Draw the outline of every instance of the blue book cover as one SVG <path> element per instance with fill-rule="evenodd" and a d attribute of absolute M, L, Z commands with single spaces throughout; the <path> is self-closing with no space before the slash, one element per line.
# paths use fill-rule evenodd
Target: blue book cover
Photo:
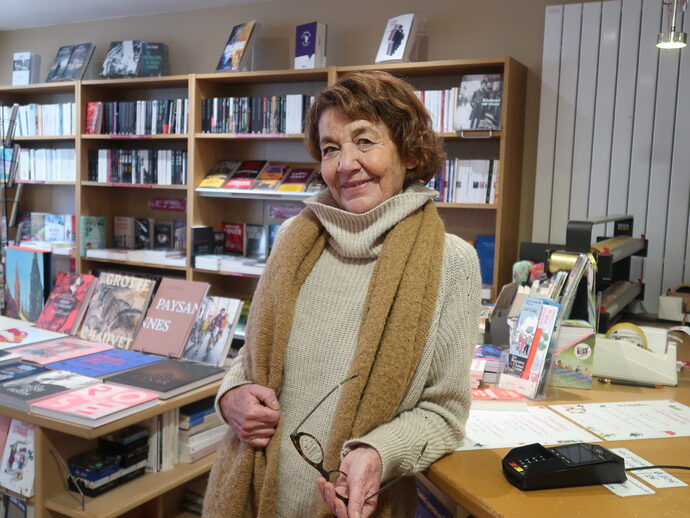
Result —
<path fill-rule="evenodd" d="M 0 383 L 3 383 L 22 378 L 46 372 L 48 369 L 23 362 L 18 362 L 0 367 Z"/>
<path fill-rule="evenodd" d="M 6 303 L 5 314 L 10 317 L 29 321 L 36 322 L 43 308 L 46 299 L 51 289 L 50 282 L 50 252 L 15 246 L 6 246 L 6 282 L 5 287 Z"/>
<path fill-rule="evenodd" d="M 158 356 L 132 351 L 120 349 L 112 349 L 110 350 L 52 363 L 48 364 L 47 368 L 65 370 L 78 374 L 95 378 L 100 377 L 156 362 L 164 359 Z"/>
<path fill-rule="evenodd" d="M 475 246 L 479 261 L 482 283 L 483 284 L 493 285 L 493 279 L 494 256 L 495 246 L 495 236 L 491 235 L 477 235 L 475 239 Z"/>

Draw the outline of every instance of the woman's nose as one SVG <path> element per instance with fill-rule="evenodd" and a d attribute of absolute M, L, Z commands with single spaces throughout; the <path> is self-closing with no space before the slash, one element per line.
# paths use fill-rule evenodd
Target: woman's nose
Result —
<path fill-rule="evenodd" d="M 341 147 L 339 160 L 338 163 L 338 170 L 342 172 L 348 172 L 358 168 L 359 166 L 359 151 L 355 145 L 347 143 Z"/>

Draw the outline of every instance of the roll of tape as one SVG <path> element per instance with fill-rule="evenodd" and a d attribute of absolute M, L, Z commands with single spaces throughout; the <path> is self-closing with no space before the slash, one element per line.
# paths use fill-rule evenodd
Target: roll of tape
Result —
<path fill-rule="evenodd" d="M 605 335 L 608 338 L 638 338 L 634 341 L 629 339 L 632 343 L 648 350 L 648 344 L 646 336 L 643 330 L 639 327 L 631 323 L 618 323 L 610 328 Z M 622 331 L 618 336 L 619 337 L 613 336 Z M 628 330 L 628 334 L 624 332 Z M 635 336 L 631 336 L 633 332 Z"/>

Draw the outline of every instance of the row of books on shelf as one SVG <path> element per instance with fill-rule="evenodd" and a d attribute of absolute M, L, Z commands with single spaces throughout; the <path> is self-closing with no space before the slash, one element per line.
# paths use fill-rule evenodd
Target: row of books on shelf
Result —
<path fill-rule="evenodd" d="M 46 136 L 76 135 L 76 106 L 72 101 L 67 103 L 43 104 L 32 103 L 25 105 L 19 105 L 18 110 L 13 112 L 13 106 L 0 106 L 0 119 L 3 123 L 3 135 L 8 135 L 13 124 L 14 128 L 14 136 L 19 137 Z"/>
<path fill-rule="evenodd" d="M 149 184 L 160 185 L 183 185 L 187 183 L 188 172 L 187 151 L 183 150 L 141 149 L 90 149 L 88 153 L 88 180 L 103 183 Z"/>
<path fill-rule="evenodd" d="M 19 243 L 34 242 L 61 243 L 59 244 L 70 243 L 73 245 L 76 239 L 75 214 L 58 214 L 39 212 L 21 212 L 18 219 L 17 236 Z"/>
<path fill-rule="evenodd" d="M 299 134 L 303 132 L 303 122 L 306 112 L 313 101 L 313 96 L 298 94 L 245 97 L 227 97 L 202 99 L 201 103 L 202 125 L 202 133 L 279 134 Z"/>
<path fill-rule="evenodd" d="M 265 160 L 249 160 L 243 161 L 231 159 L 225 159 L 217 162 L 197 187 L 206 188 L 235 189 L 256 189 L 289 192 L 317 192 L 323 188 L 324 184 L 316 168 L 303 164 L 271 163 Z"/>
<path fill-rule="evenodd" d="M 76 177 L 76 161 L 74 148 L 20 148 L 18 168 L 16 177 L 17 181 L 36 182 L 65 181 L 75 181 Z"/>
<path fill-rule="evenodd" d="M 248 258 L 260 261 L 265 261 L 273 246 L 281 224 L 279 220 L 272 224 L 260 224 L 240 222 L 222 222 L 219 230 L 215 230 L 209 225 L 196 225 L 191 227 L 191 238 L 192 244 L 191 255 L 195 267 L 207 269 L 218 270 L 218 268 L 204 268 L 199 261 L 209 260 L 213 261 L 212 257 L 220 257 L 227 255 L 228 264 L 234 261 Z M 200 259 L 203 255 L 207 259 Z M 225 268 L 224 271 L 233 271 Z"/>
<path fill-rule="evenodd" d="M 163 221 L 152 218 L 137 218 L 129 216 L 114 216 L 113 221 L 113 244 L 116 249 L 136 251 L 174 251 L 183 252 L 186 248 L 186 221 L 182 220 Z M 81 244 L 80 255 L 95 257 L 86 252 L 106 249 L 106 216 L 80 216 Z"/>
<path fill-rule="evenodd" d="M 439 201 L 453 203 L 482 204 L 494 204 L 496 200 L 496 194 L 499 178 L 499 160 L 478 160 L 450 159 L 445 161 L 443 168 L 435 178 L 428 185 L 439 192 Z"/>
<path fill-rule="evenodd" d="M 164 99 L 129 101 L 117 101 L 109 102 L 95 101 L 87 103 L 87 111 L 85 129 L 86 134 L 138 135 L 173 134 L 186 134 L 188 130 L 188 98 L 181 99 Z"/>

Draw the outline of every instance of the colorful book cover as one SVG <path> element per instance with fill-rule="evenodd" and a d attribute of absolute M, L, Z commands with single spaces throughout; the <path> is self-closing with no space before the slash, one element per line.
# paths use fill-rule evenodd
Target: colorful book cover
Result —
<path fill-rule="evenodd" d="M 225 234 L 225 252 L 230 254 L 239 255 L 244 255 L 245 251 L 245 227 L 244 223 L 222 222 L 221 227 Z"/>
<path fill-rule="evenodd" d="M 150 299 L 155 282 L 149 279 L 106 272 L 102 272 L 82 324 L 79 334 L 81 338 L 88 340 L 107 343 L 115 347 L 127 349 L 129 348 L 140 326 Z"/>
<path fill-rule="evenodd" d="M 552 372 L 550 382 L 551 386 L 581 389 L 592 389 L 592 374 L 595 345 L 595 335 L 592 327 L 580 327 L 561 325 L 556 346 L 552 358 Z"/>
<path fill-rule="evenodd" d="M 326 25 L 315 21 L 297 26 L 296 31 L 294 69 L 300 69 L 318 68 L 326 66 Z"/>
<path fill-rule="evenodd" d="M 87 249 L 102 249 L 106 247 L 106 220 L 105 216 L 86 216 L 80 216 L 80 232 L 81 236 L 80 247 L 80 256 L 85 257 Z"/>
<path fill-rule="evenodd" d="M 0 385 L 0 404 L 28 412 L 31 403 L 43 398 L 99 382 L 95 378 L 75 374 L 71 372 L 59 370 L 50 370 L 27 380 L 23 379 L 17 380 Z"/>
<path fill-rule="evenodd" d="M 213 296 L 206 298 L 206 302 L 200 311 L 195 321 L 182 355 L 184 359 L 221 366 L 223 365 L 233 338 L 244 304 L 240 299 Z"/>
<path fill-rule="evenodd" d="M 282 182 L 276 189 L 277 191 L 299 192 L 303 191 L 310 180 L 317 170 L 313 168 L 292 168 L 287 174 Z"/>
<path fill-rule="evenodd" d="M 25 497 L 31 497 L 34 493 L 35 459 L 34 430 L 33 424 L 16 419 L 12 419 L 7 437 L 2 453 L 2 459 L 0 463 L 0 485 Z"/>
<path fill-rule="evenodd" d="M 268 162 L 263 160 L 253 160 L 242 162 L 234 173 L 230 176 L 223 186 L 224 188 L 247 189 L 251 188 L 255 180 L 259 174 L 268 164 Z"/>
<path fill-rule="evenodd" d="M 60 333 L 42 330 L 35 327 L 22 327 L 20 328 L 12 328 L 0 330 L 0 350 L 10 348 L 42 342 L 68 336 L 64 333 Z"/>
<path fill-rule="evenodd" d="M 251 21 L 236 25 L 232 28 L 231 32 L 217 66 L 216 71 L 229 71 L 236 72 L 241 69 L 242 61 L 247 49 L 253 31 L 256 23 L 253 19 Z"/>
<path fill-rule="evenodd" d="M 288 165 L 282 164 L 270 164 L 261 171 L 257 176 L 251 188 L 254 189 L 263 189 L 272 190 L 276 188 L 284 177 L 289 172 L 290 168 Z"/>
<path fill-rule="evenodd" d="M 39 316 L 36 326 L 43 329 L 70 334 L 76 334 L 84 314 L 97 283 L 97 279 L 92 275 L 62 271 L 58 275 L 53 288 L 43 309 Z"/>
<path fill-rule="evenodd" d="M 541 300 L 534 298 L 528 298 L 524 302 L 515 330 L 511 337 L 507 364 L 504 372 L 515 376 L 522 377 L 538 326 L 539 318 L 543 304 Z"/>
<path fill-rule="evenodd" d="M 6 442 L 9 431 L 10 424 L 12 419 L 8 416 L 0 415 L 0 451 L 2 451 Z"/>
<path fill-rule="evenodd" d="M 204 385 L 223 377 L 225 373 L 223 368 L 170 358 L 166 358 L 159 362 L 133 369 L 107 377 L 105 382 L 134 387 L 147 391 L 153 391 L 158 393 L 160 399 L 166 399 Z"/>
<path fill-rule="evenodd" d="M 22 362 L 17 362 L 0 367 L 0 383 L 10 382 L 17 379 L 24 378 L 45 372 L 49 369 Z"/>
<path fill-rule="evenodd" d="M 31 408 L 32 413 L 93 427 L 98 427 L 126 416 L 154 406 L 158 403 L 157 394 L 143 390 L 104 383 L 99 383 L 94 385 L 73 390 L 32 403 Z"/>
<path fill-rule="evenodd" d="M 139 352 L 114 348 L 100 352 L 48 364 L 47 368 L 69 371 L 77 374 L 94 378 L 98 378 L 112 374 L 158 361 L 163 358 Z"/>
<path fill-rule="evenodd" d="M 226 160 L 224 159 L 219 161 L 214 165 L 201 182 L 198 187 L 211 187 L 218 188 L 222 187 L 225 182 L 236 170 L 240 164 L 240 161 L 230 159 Z"/>
<path fill-rule="evenodd" d="M 196 317 L 199 313 L 204 303 L 204 299 L 209 288 L 209 284 L 205 282 L 200 282 L 164 277 L 149 308 L 138 333 L 132 344 L 132 349 L 150 353 L 179 358 L 184 348 Z"/>
<path fill-rule="evenodd" d="M 42 365 L 106 350 L 111 349 L 111 345 L 78 339 L 73 337 L 65 337 L 45 342 L 19 347 L 11 351 L 20 355 L 24 361 L 32 362 L 37 364 Z"/>
<path fill-rule="evenodd" d="M 5 260 L 5 314 L 9 317 L 36 322 L 43 308 L 47 296 L 50 290 L 50 281 L 51 277 L 50 264 L 51 253 L 47 251 L 14 246 L 7 246 Z"/>

